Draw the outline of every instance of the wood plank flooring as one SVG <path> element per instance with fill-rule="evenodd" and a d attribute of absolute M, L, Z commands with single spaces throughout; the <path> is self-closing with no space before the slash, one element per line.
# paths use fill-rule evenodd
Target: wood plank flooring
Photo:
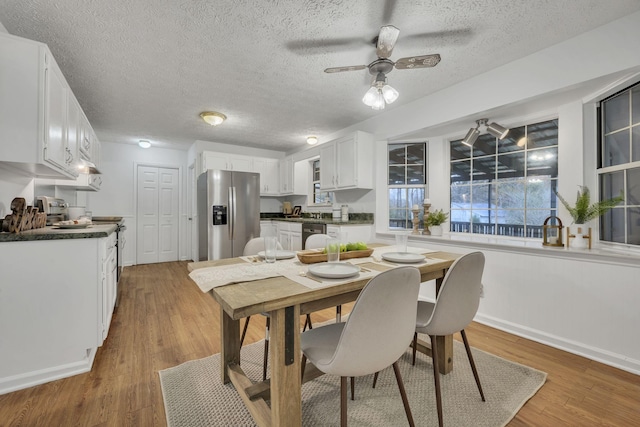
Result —
<path fill-rule="evenodd" d="M 166 426 L 165 415 L 158 374 L 160 370 L 219 352 L 219 315 L 217 303 L 209 296 L 201 293 L 188 277 L 185 261 L 137 266 L 124 268 L 120 304 L 115 312 L 108 338 L 98 352 L 91 372 L 0 396 L 0 426 Z M 640 426 L 640 377 L 602 364 L 474 323 L 467 330 L 471 345 L 504 358 L 531 366 L 549 373 L 546 384 L 519 412 L 508 426 Z M 264 338 L 264 322 L 262 316 L 253 316 L 245 342 L 253 342 Z M 312 314 L 315 323 L 335 317 L 335 311 L 331 309 Z"/>

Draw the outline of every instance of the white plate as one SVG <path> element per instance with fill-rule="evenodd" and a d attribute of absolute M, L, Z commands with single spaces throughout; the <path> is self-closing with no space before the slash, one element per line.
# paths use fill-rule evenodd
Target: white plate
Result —
<path fill-rule="evenodd" d="M 321 263 L 312 265 L 307 269 L 310 273 L 316 276 L 326 278 L 345 278 L 355 276 L 361 271 L 359 266 L 350 264 L 337 262 L 338 263 Z"/>
<path fill-rule="evenodd" d="M 388 261 L 400 263 L 416 263 L 421 262 L 425 260 L 425 256 L 420 254 L 405 252 L 391 252 L 389 253 L 382 254 L 382 258 Z"/>
<path fill-rule="evenodd" d="M 92 225 L 92 224 L 87 223 L 81 224 L 66 224 L 54 223 L 53 226 L 62 229 L 79 229 L 86 228 Z"/>
<path fill-rule="evenodd" d="M 276 253 L 276 258 L 277 260 L 294 258 L 296 256 L 295 252 L 281 250 L 277 250 Z M 265 258 L 265 251 L 259 251 L 257 255 L 262 258 Z"/>

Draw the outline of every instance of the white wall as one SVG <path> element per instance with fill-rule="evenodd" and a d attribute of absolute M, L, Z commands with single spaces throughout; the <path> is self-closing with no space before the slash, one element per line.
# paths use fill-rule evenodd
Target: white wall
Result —
<path fill-rule="evenodd" d="M 555 117 L 559 117 L 559 192 L 572 195 L 578 185 L 586 184 L 597 194 L 596 163 L 595 102 L 605 94 L 620 90 L 637 80 L 640 58 L 636 43 L 640 38 L 640 12 L 451 87 L 406 106 L 398 108 L 334 134 L 331 139 L 356 129 L 375 133 L 378 142 L 375 148 L 377 168 L 386 167 L 386 139 L 402 140 L 402 135 L 414 136 L 421 130 L 429 142 L 429 196 L 435 208 L 449 209 L 449 161 L 447 141 L 464 135 L 476 118 L 488 117 L 508 127 Z M 596 255 L 579 260 L 563 258 L 562 252 L 551 255 L 514 250 L 510 247 L 469 242 L 440 242 L 432 239 L 419 242 L 431 248 L 463 253 L 473 250 L 482 250 L 488 258 L 484 275 L 485 293 L 476 320 L 581 355 L 640 374 L 640 340 L 635 339 L 640 321 L 640 289 L 637 285 L 640 262 L 620 264 L 604 261 Z M 385 174 L 377 175 L 376 227 L 378 239 L 384 239 L 388 221 Z M 570 225 L 570 217 L 561 209 L 560 216 Z"/>
<path fill-rule="evenodd" d="M 101 140 L 102 153 L 99 168 L 102 174 L 103 182 L 100 192 L 87 193 L 87 209 L 91 210 L 94 216 L 120 216 L 124 217 L 127 228 L 125 232 L 126 245 L 124 255 L 124 265 L 131 265 L 135 263 L 136 242 L 136 202 L 135 198 L 136 180 L 136 164 L 144 165 L 181 168 L 182 175 L 180 179 L 181 186 L 180 205 L 180 223 L 179 227 L 180 239 L 179 258 L 186 260 L 190 257 L 187 221 L 186 197 L 187 151 L 153 147 L 148 149 L 142 149 L 136 145 L 115 143 Z"/>

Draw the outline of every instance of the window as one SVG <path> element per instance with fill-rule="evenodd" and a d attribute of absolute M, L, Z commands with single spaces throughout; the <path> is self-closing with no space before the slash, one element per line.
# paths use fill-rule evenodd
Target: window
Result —
<path fill-rule="evenodd" d="M 600 200 L 606 200 L 623 193 L 625 200 L 600 218 L 600 239 L 604 241 L 636 245 L 640 245 L 640 82 L 602 101 L 599 110 L 600 125 L 599 140 L 599 166 L 598 173 L 600 194 Z"/>
<path fill-rule="evenodd" d="M 333 192 L 323 191 L 320 188 L 320 160 L 314 160 L 311 162 L 312 170 L 312 196 L 313 204 L 317 205 L 319 204 L 324 205 L 333 203 Z"/>
<path fill-rule="evenodd" d="M 412 215 L 411 208 L 415 203 L 422 208 L 423 201 L 425 197 L 426 171 L 426 143 L 401 143 L 388 145 L 388 174 L 389 228 L 412 229 Z M 422 224 L 423 217 L 422 210 L 418 216 Z"/>
<path fill-rule="evenodd" d="M 454 232 L 541 238 L 543 224 L 546 217 L 556 214 L 556 195 L 558 168 L 558 120 L 551 120 L 510 129 L 506 139 L 500 140 L 488 134 L 480 135 L 472 148 L 462 144 L 460 140 L 452 141 L 450 148 L 450 190 L 451 194 L 450 229 Z"/>

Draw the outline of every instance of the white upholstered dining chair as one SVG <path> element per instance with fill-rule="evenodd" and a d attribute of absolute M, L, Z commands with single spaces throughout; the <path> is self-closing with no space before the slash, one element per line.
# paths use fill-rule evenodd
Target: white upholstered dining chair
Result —
<path fill-rule="evenodd" d="M 256 255 L 260 252 L 265 250 L 265 242 L 263 237 L 250 239 L 245 246 L 243 252 L 244 256 Z M 270 318 L 268 313 L 262 313 L 260 314 L 266 317 L 265 338 L 263 361 L 263 380 L 266 380 L 268 361 Z M 252 316 L 248 316 L 245 321 L 240 340 L 240 347 L 242 347 L 246 334 L 251 317 Z M 311 329 L 312 327 L 310 316 L 307 314 L 305 322 L 305 330 L 308 324 Z M 276 249 L 281 250 L 283 249 L 280 242 L 276 242 Z"/>
<path fill-rule="evenodd" d="M 464 328 L 472 321 L 478 309 L 482 285 L 481 281 L 485 262 L 485 258 L 482 252 L 472 252 L 461 257 L 454 262 L 445 275 L 435 302 L 418 301 L 417 316 L 413 345 L 413 364 L 415 364 L 418 332 L 429 335 L 432 347 L 432 355 L 439 427 L 442 427 L 443 423 L 437 341 L 435 337 L 453 334 L 457 332 L 461 334 L 469 361 L 482 401 L 485 399 L 478 374 Z"/>
<path fill-rule="evenodd" d="M 417 268 L 406 266 L 392 269 L 379 274 L 368 282 L 359 295 L 346 322 L 319 327 L 305 332 L 301 335 L 302 365 L 303 377 L 306 360 L 312 362 L 321 372 L 341 376 L 341 426 L 347 426 L 347 378 L 375 373 L 393 364 L 393 366 L 409 425 L 415 426 L 398 366 L 397 361 L 407 349 L 415 329 L 417 300 L 420 283 L 420 273 Z"/>

